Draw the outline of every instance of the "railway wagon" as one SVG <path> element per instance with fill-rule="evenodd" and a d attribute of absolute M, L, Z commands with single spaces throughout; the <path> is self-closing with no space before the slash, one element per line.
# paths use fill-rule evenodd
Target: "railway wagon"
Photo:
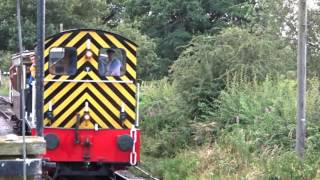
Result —
<path fill-rule="evenodd" d="M 45 39 L 44 66 L 43 116 L 44 134 L 47 145 L 47 151 L 44 157 L 49 167 L 55 167 L 54 177 L 73 175 L 107 175 L 113 170 L 135 165 L 140 161 L 140 136 L 138 110 L 139 87 L 137 83 L 137 60 L 136 56 L 137 44 L 117 34 L 100 30 L 90 29 L 75 29 L 61 32 Z M 30 122 L 32 135 L 37 135 L 34 123 L 36 108 L 32 105 Z M 35 83 L 30 83 L 30 89 L 33 93 L 37 90 Z M 33 103 L 40 100 L 33 96 Z"/>
<path fill-rule="evenodd" d="M 13 54 L 11 57 L 11 65 L 9 69 L 9 79 L 10 77 L 9 86 L 9 100 L 12 105 L 13 109 L 12 109 L 15 115 L 16 120 L 17 118 L 21 117 L 20 105 L 21 101 L 20 97 L 21 85 L 21 80 L 22 76 L 19 76 L 23 73 L 19 72 L 22 70 L 19 67 L 20 64 L 24 64 L 25 70 L 29 69 L 32 63 L 31 61 L 31 57 L 35 56 L 34 52 L 32 51 L 24 51 L 24 52 L 20 54 L 21 53 Z M 26 71 L 25 74 L 30 74 L 30 73 Z M 20 127 L 21 129 L 21 125 L 19 125 Z M 24 78 L 27 79 L 27 77 Z"/>

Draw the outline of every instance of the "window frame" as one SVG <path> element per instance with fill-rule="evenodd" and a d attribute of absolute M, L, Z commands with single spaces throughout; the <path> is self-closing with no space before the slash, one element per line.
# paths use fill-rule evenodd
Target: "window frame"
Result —
<path fill-rule="evenodd" d="M 99 76 L 104 77 L 122 77 L 126 75 L 127 71 L 127 55 L 125 49 L 121 48 L 116 48 L 108 47 L 110 48 L 99 48 L 99 52 L 97 62 L 98 60 L 98 72 Z M 122 55 L 122 59 L 120 61 L 122 64 L 122 68 L 120 70 L 120 76 L 107 75 L 102 75 L 100 72 L 100 65 L 101 61 L 100 63 L 101 50 L 102 50 L 105 49 L 107 51 L 108 49 L 112 49 L 116 51 L 116 50 L 120 50 Z M 104 73 L 106 74 L 106 72 Z"/>
<path fill-rule="evenodd" d="M 52 47 L 49 49 L 48 60 L 48 70 L 51 75 L 66 76 L 71 76 L 76 74 L 78 70 L 77 68 L 78 58 L 77 49 L 74 47 L 62 47 L 56 46 L 58 47 Z M 52 71 L 51 67 L 53 64 L 51 63 L 53 63 L 50 57 L 51 50 L 55 48 L 63 48 L 65 51 L 66 53 L 66 49 L 68 49 L 72 50 L 73 53 L 75 53 L 75 62 L 70 65 L 75 65 L 74 66 L 75 72 L 73 73 L 68 73 L 70 72 L 64 73 L 66 72 L 61 73 L 57 73 Z M 67 70 L 73 69 L 72 66 L 69 66 L 71 67 Z"/>

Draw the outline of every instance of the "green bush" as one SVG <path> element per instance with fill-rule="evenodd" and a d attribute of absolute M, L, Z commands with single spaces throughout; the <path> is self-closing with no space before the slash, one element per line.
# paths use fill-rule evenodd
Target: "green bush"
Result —
<path fill-rule="evenodd" d="M 2 79 L 0 86 L 0 95 L 3 96 L 8 96 L 9 92 L 9 78 L 8 76 L 4 76 L 3 74 Z"/>
<path fill-rule="evenodd" d="M 275 147 L 286 150 L 292 150 L 295 142 L 296 112 L 296 85 L 295 81 L 286 79 L 284 77 L 274 78 L 275 79 L 266 78 L 266 80 L 260 83 L 253 81 L 248 81 L 241 78 L 236 78 L 229 80 L 226 90 L 222 91 L 220 96 L 217 101 L 217 110 L 213 118 L 217 125 L 222 129 L 226 129 L 227 132 L 237 128 L 241 128 L 245 129 L 245 135 L 247 140 L 254 141 L 254 144 L 262 151 Z M 320 129 L 317 124 L 319 115 L 320 95 L 320 84 L 317 79 L 312 79 L 308 81 L 307 100 L 307 130 L 308 134 L 307 141 L 308 147 L 314 149 L 320 149 L 320 144 L 317 140 L 320 136 Z"/>
<path fill-rule="evenodd" d="M 0 70 L 3 72 L 8 72 L 11 65 L 11 52 L 7 51 L 0 51 Z"/>
<path fill-rule="evenodd" d="M 188 147 L 190 143 L 191 139 L 191 134 L 190 129 L 185 127 L 180 127 L 182 128 L 169 129 L 165 129 L 161 131 L 155 131 L 156 137 L 150 137 L 150 135 L 146 134 L 142 137 L 143 145 L 142 150 L 145 155 L 148 155 L 154 157 L 161 158 L 174 157 L 180 150 Z"/>
<path fill-rule="evenodd" d="M 296 109 L 296 82 L 282 77 L 278 78 L 266 78 L 264 82 L 249 81 L 244 78 L 234 78 L 228 81 L 226 89 L 222 91 L 217 101 L 217 109 L 215 114 L 212 118 L 220 129 L 218 143 L 220 146 L 231 147 L 234 153 L 238 153 L 245 159 L 251 161 L 253 157 L 259 157 L 254 160 L 261 168 L 263 175 L 266 179 L 310 179 L 316 176 L 318 165 L 319 167 L 319 152 L 320 144 L 318 140 L 320 136 L 320 132 L 318 124 L 318 117 L 320 98 L 320 84 L 317 78 L 308 80 L 307 99 L 307 145 L 305 161 L 301 162 L 293 151 L 295 144 L 295 135 L 296 121 L 295 117 Z"/>
<path fill-rule="evenodd" d="M 164 159 L 160 161 L 158 167 L 157 165 L 157 170 L 155 173 L 163 179 L 168 180 L 179 180 L 194 179 L 194 176 L 192 179 L 192 174 L 196 167 L 199 163 L 196 154 L 189 153 L 183 152 L 178 155 L 174 158 L 170 159 Z"/>
<path fill-rule="evenodd" d="M 162 80 L 149 82 L 143 82 L 141 90 L 142 94 L 141 95 L 141 115 L 143 123 L 142 124 L 144 131 L 149 134 L 153 134 L 166 128 L 177 127 L 181 124 L 184 124 L 186 120 L 182 117 L 184 112 L 179 112 L 177 94 L 176 96 L 174 86 L 166 79 Z"/>
<path fill-rule="evenodd" d="M 143 157 L 148 159 L 152 162 L 157 161 L 156 165 L 147 164 L 153 174 L 165 179 L 296 179 L 311 179 L 319 176 L 317 172 L 320 162 L 319 156 L 320 144 L 318 140 L 320 136 L 320 129 L 318 125 L 318 116 L 320 105 L 320 82 L 316 78 L 308 80 L 307 99 L 307 148 L 304 162 L 299 161 L 294 152 L 295 139 L 296 87 L 295 81 L 284 77 L 267 77 L 262 82 L 239 75 L 232 78 L 227 78 L 226 88 L 221 93 L 219 97 L 208 106 L 202 106 L 208 112 L 203 122 L 187 119 L 185 114 L 181 111 L 180 98 L 176 93 L 176 86 L 165 80 L 144 83 L 142 98 L 143 123 L 142 128 L 144 130 L 142 151 Z M 204 146 L 196 147 L 193 138 L 196 136 L 202 138 L 212 138 L 199 144 Z"/>
<path fill-rule="evenodd" d="M 283 179 L 290 179 L 294 180 L 307 179 L 312 179 L 316 176 L 318 165 L 319 164 L 312 161 L 308 159 L 304 162 L 298 159 L 295 153 L 296 152 L 289 151 L 285 152 L 278 156 L 265 157 L 261 158 L 260 163 L 261 165 L 264 169 L 264 177 L 267 179 L 276 179 L 274 180 Z"/>
<path fill-rule="evenodd" d="M 267 74 L 275 75 L 279 73 L 285 73 L 294 67 L 294 62 L 293 51 L 290 46 L 280 39 L 275 39 L 267 34 L 260 36 L 250 33 L 246 30 L 235 28 L 230 28 L 223 31 L 220 35 L 214 36 L 208 36 L 204 35 L 195 37 L 193 39 L 187 47 L 182 53 L 172 67 L 172 78 L 175 83 L 177 92 L 182 96 L 181 103 L 183 104 L 184 110 L 188 112 L 189 116 L 198 118 L 203 115 L 207 115 L 207 108 L 210 108 L 215 98 L 219 95 L 221 90 L 225 87 L 225 80 L 228 75 L 243 72 L 250 81 L 255 78 L 259 80 L 263 80 Z"/>
<path fill-rule="evenodd" d="M 156 45 L 155 40 L 140 32 L 136 24 L 127 24 L 121 23 L 115 28 L 110 29 L 111 32 L 114 32 L 124 36 L 134 42 L 138 45 L 137 52 L 138 67 L 137 69 L 138 73 L 138 77 L 144 80 L 161 79 L 166 72 L 163 72 L 162 67 L 163 60 L 159 58 L 155 51 L 156 51 Z M 103 29 L 109 29 L 109 27 L 103 27 Z"/>
<path fill-rule="evenodd" d="M 143 139 L 144 141 L 144 147 L 147 147 L 143 151 L 146 155 L 150 155 L 156 157 L 172 157 L 181 149 L 187 147 L 190 141 L 191 137 L 191 130 L 189 125 L 190 121 L 189 119 L 185 118 L 184 114 L 185 112 L 179 109 L 179 101 L 174 89 L 173 85 L 165 79 L 157 81 L 149 82 L 144 82 L 142 86 L 141 105 L 141 114 L 142 120 L 141 127 L 144 133 Z"/>
<path fill-rule="evenodd" d="M 230 80 L 230 81 L 226 90 L 222 91 L 220 96 L 217 102 L 219 106 L 216 115 L 215 120 L 220 128 L 229 128 L 240 127 L 245 128 L 246 138 L 253 142 L 256 146 L 261 148 L 261 150 L 270 148 L 276 146 L 280 148 L 292 149 L 294 142 L 295 116 L 296 95 L 295 82 L 291 80 L 287 80 L 283 78 L 272 80 L 268 78 L 261 83 L 254 81 L 248 81 L 238 78 Z"/>

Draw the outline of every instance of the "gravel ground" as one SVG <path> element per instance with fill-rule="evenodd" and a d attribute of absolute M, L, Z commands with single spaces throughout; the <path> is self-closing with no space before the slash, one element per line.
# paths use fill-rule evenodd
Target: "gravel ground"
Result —
<path fill-rule="evenodd" d="M 10 122 L 10 119 L 6 119 L 1 113 L 0 115 L 0 136 L 4 135 L 11 134 L 13 133 L 12 122 Z M 6 113 L 10 117 L 12 113 L 10 104 L 6 102 L 6 98 L 1 96 L 0 97 L 0 111 Z"/>

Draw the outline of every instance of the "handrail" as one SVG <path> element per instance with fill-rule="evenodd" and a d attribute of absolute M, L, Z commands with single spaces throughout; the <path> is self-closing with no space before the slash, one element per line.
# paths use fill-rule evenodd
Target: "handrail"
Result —
<path fill-rule="evenodd" d="M 134 82 L 130 80 L 128 81 L 111 80 L 68 80 L 52 79 L 44 79 L 45 82 L 77 82 L 92 83 L 132 83 Z"/>

